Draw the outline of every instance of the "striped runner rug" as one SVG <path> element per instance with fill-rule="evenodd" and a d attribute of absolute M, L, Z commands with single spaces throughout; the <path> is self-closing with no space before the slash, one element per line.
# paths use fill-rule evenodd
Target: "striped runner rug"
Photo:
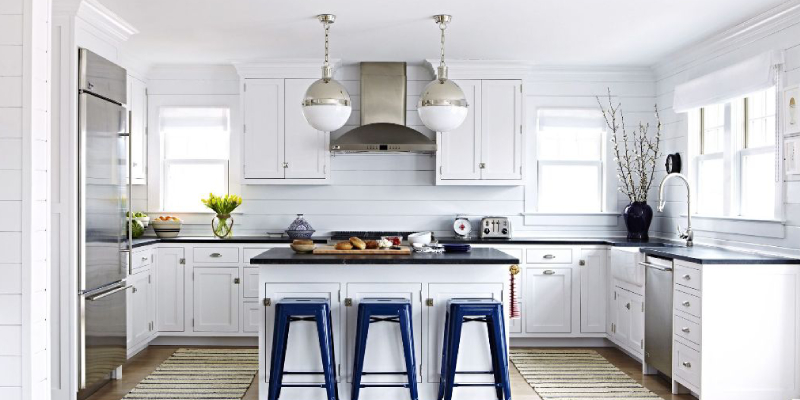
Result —
<path fill-rule="evenodd" d="M 529 384 L 543 400 L 607 400 L 612 399 L 635 400 L 652 400 L 661 398 L 638 383 L 613 365 L 594 350 L 534 349 L 510 349 L 510 359 Z"/>
<path fill-rule="evenodd" d="M 180 348 L 161 364 L 122 399 L 173 400 L 186 400 L 191 399 L 212 400 L 240 400 L 245 394 L 258 370 L 258 349 L 212 349 Z"/>

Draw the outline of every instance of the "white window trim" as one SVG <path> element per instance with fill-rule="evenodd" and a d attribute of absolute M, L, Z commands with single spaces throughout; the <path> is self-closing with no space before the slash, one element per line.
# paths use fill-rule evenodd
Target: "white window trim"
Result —
<path fill-rule="evenodd" d="M 167 210 L 163 209 L 164 192 L 162 178 L 165 167 L 164 162 L 164 143 L 160 131 L 160 109 L 164 107 L 224 107 L 230 109 L 230 149 L 227 184 L 229 193 L 241 194 L 241 168 L 230 168 L 230 165 L 241 165 L 241 125 L 240 100 L 238 95 L 149 95 L 148 102 L 148 124 L 149 128 L 147 148 L 148 166 L 147 170 L 148 184 L 148 211 L 151 212 L 175 215 L 203 215 L 214 214 L 211 210 L 207 212 L 189 212 L 178 210 Z"/>

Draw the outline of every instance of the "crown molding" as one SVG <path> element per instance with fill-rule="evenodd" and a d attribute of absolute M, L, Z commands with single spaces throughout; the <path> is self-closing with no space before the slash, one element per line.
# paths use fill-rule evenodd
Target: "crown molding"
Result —
<path fill-rule="evenodd" d="M 78 17 L 110 36 L 111 38 L 120 42 L 125 42 L 133 35 L 140 33 L 137 29 L 126 21 L 101 4 L 96 0 L 57 0 L 53 2 L 53 15 L 60 17 Z"/>
<path fill-rule="evenodd" d="M 525 61 L 483 60 L 447 60 L 448 76 L 451 79 L 524 79 L 529 73 L 534 65 L 532 62 Z M 429 69 L 436 76 L 440 59 L 425 59 L 423 65 Z"/>
<path fill-rule="evenodd" d="M 247 79 L 260 78 L 264 79 L 273 78 L 320 78 L 322 73 L 322 63 L 320 59 L 281 59 L 277 60 L 270 60 L 255 62 L 234 62 L 233 64 L 241 78 Z M 335 70 L 341 66 L 341 60 L 337 59 L 333 59 L 328 62 Z"/>
<path fill-rule="evenodd" d="M 551 81 L 555 80 L 578 81 L 585 79 L 595 80 L 599 78 L 608 81 L 620 80 L 653 81 L 655 76 L 652 68 L 645 66 L 580 66 L 538 65 L 531 61 L 483 60 L 447 60 L 449 79 L 508 79 L 543 80 Z M 426 59 L 423 63 L 424 67 L 433 72 L 434 77 L 439 63 L 439 59 Z"/>
<path fill-rule="evenodd" d="M 800 23 L 800 0 L 790 0 L 737 25 L 687 47 L 681 49 L 666 57 L 661 61 L 652 66 L 658 78 L 683 71 L 729 52 L 734 49 L 753 42 L 794 25 Z"/>

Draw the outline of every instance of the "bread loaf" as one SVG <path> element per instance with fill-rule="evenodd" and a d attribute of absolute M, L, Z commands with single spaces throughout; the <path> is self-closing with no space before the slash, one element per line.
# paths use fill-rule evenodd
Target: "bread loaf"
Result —
<path fill-rule="evenodd" d="M 367 240 L 366 243 L 366 249 L 378 249 L 378 242 L 375 240 Z"/>
<path fill-rule="evenodd" d="M 350 250 L 354 247 L 353 246 L 350 242 L 340 242 L 335 245 L 335 249 L 340 250 Z"/>
<path fill-rule="evenodd" d="M 308 239 L 294 239 L 292 243 L 296 245 L 313 245 L 314 243 L 312 240 Z"/>
<path fill-rule="evenodd" d="M 353 247 L 362 250 L 366 249 L 366 244 L 364 241 L 357 237 L 351 237 L 349 240 Z"/>

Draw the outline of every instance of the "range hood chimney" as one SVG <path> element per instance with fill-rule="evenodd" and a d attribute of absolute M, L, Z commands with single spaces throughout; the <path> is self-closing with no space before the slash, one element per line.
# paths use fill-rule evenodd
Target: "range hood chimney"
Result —
<path fill-rule="evenodd" d="M 331 151 L 335 153 L 390 153 L 403 152 L 427 154 L 435 153 L 437 148 L 436 143 L 417 130 L 405 126 L 407 109 L 406 62 L 362 62 L 360 66 L 361 84 L 361 126 L 345 133 L 331 143 Z"/>

